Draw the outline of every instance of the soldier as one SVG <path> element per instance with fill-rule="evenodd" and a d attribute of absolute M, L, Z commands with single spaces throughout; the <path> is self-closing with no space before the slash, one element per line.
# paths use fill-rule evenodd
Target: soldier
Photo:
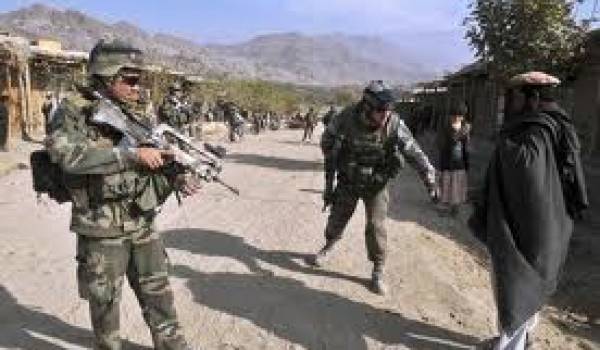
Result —
<path fill-rule="evenodd" d="M 261 125 L 260 114 L 257 112 L 253 112 L 252 114 L 252 118 L 253 128 L 256 135 L 257 135 L 260 133 Z"/>
<path fill-rule="evenodd" d="M 303 134 L 302 142 L 307 141 L 307 140 L 311 142 L 314 129 L 316 117 L 316 115 L 313 107 L 310 107 L 308 112 L 307 113 L 304 118 L 304 136 Z"/>
<path fill-rule="evenodd" d="M 202 101 L 194 101 L 194 96 L 192 91 L 193 85 L 190 80 L 185 80 L 182 86 L 183 92 L 182 99 L 183 109 L 188 116 L 188 121 L 189 137 L 195 138 L 199 131 L 201 134 L 202 121 L 200 117 L 202 114 Z"/>
<path fill-rule="evenodd" d="M 168 91 L 168 95 L 164 98 L 163 102 L 159 108 L 158 118 L 160 123 L 165 123 L 185 134 L 189 136 L 189 124 L 191 117 L 189 111 L 184 104 L 181 84 L 177 83 L 170 84 Z"/>
<path fill-rule="evenodd" d="M 389 199 L 387 182 L 397 174 L 403 163 L 403 155 L 415 167 L 433 199 L 437 197 L 435 170 L 401 119 L 392 112 L 393 93 L 380 81 L 372 81 L 364 90 L 362 101 L 346 108 L 329 124 L 322 137 L 321 145 L 325 158 L 325 176 L 326 186 L 323 196 L 326 207 L 331 204 L 331 210 L 325 231 L 326 244 L 318 253 L 308 259 L 308 263 L 317 266 L 321 266 L 328 254 L 342 235 L 344 229 L 354 212 L 359 198 L 364 201 L 366 213 L 365 237 L 369 260 L 374 264 L 372 276 L 372 290 L 379 294 L 385 294 L 385 287 L 383 279 L 383 269 L 386 256 L 386 245 L 387 235 L 385 225 Z M 333 188 L 334 177 L 337 172 L 337 188 Z"/>
<path fill-rule="evenodd" d="M 119 331 L 120 314 L 119 310 L 124 274 L 141 305 L 144 318 L 150 330 L 155 349 L 190 349 L 185 340 L 177 319 L 172 292 L 168 278 L 168 260 L 164 246 L 154 227 L 157 208 L 176 187 L 189 196 L 199 188 L 191 180 L 177 176 L 161 175 L 167 160 L 173 156 L 169 152 L 152 148 L 133 148 L 121 142 L 122 135 L 104 124 L 94 123 L 105 113 L 114 113 L 107 101 L 120 108 L 123 117 L 134 118 L 143 123 L 148 121 L 129 112 L 138 105 L 142 52 L 116 39 L 110 42 L 100 41 L 91 51 L 88 66 L 90 77 L 89 89 L 80 89 L 81 94 L 63 100 L 56 112 L 46 146 L 52 160 L 63 169 L 72 204 L 71 230 L 77 234 L 77 277 L 80 296 L 88 301 L 94 336 L 94 349 L 121 350 Z"/>
<path fill-rule="evenodd" d="M 224 112 L 224 117 L 229 127 L 229 135 L 230 141 L 234 142 L 242 139 L 244 130 L 244 124 L 245 122 L 241 115 L 237 106 L 232 102 L 230 102 L 225 105 Z"/>

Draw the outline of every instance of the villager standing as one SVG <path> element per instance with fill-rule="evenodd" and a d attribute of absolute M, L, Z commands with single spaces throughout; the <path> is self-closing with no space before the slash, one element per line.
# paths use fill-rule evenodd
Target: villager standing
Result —
<path fill-rule="evenodd" d="M 500 336 L 485 344 L 490 348 L 501 350 L 508 349 L 524 349 L 528 335 L 536 324 L 537 314 L 557 288 L 561 270 L 568 252 L 569 241 L 573 230 L 573 220 L 588 204 L 580 157 L 580 146 L 571 120 L 555 101 L 554 91 L 560 80 L 542 72 L 530 72 L 513 77 L 506 94 L 505 121 L 489 165 L 481 203 L 477 204 L 470 225 L 476 234 L 487 246 L 491 256 L 493 268 L 493 283 L 499 318 Z"/>
<path fill-rule="evenodd" d="M 46 98 L 42 104 L 41 109 L 42 114 L 44 117 L 45 127 L 47 131 L 51 122 L 55 112 L 58 104 L 57 100 L 52 92 L 48 91 L 46 94 Z"/>
<path fill-rule="evenodd" d="M 439 148 L 440 191 L 440 201 L 442 205 L 446 206 L 450 213 L 454 216 L 458 214 L 460 205 L 466 202 L 468 186 L 467 175 L 469 168 L 469 151 L 470 125 L 466 122 L 464 118 L 467 112 L 465 106 L 461 104 L 452 107 L 449 114 L 447 123 L 441 131 Z"/>

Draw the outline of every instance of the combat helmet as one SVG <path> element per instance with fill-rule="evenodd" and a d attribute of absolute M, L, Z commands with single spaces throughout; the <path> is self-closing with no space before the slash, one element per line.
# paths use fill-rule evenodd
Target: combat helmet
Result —
<path fill-rule="evenodd" d="M 375 109 L 391 109 L 393 103 L 395 99 L 393 95 L 392 90 L 381 80 L 373 80 L 367 85 L 363 91 L 363 100 L 370 108 Z"/>
<path fill-rule="evenodd" d="M 91 51 L 88 64 L 88 72 L 92 77 L 93 75 L 107 77 L 115 76 L 122 69 L 138 70 L 143 70 L 143 55 L 142 51 L 123 41 L 118 39 L 112 40 L 100 40 Z"/>

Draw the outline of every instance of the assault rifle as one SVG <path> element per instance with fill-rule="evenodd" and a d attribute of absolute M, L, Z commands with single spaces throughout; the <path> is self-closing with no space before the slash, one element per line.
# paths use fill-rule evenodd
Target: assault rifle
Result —
<path fill-rule="evenodd" d="M 171 151 L 174 155 L 175 163 L 204 181 L 218 183 L 235 194 L 241 194 L 238 189 L 224 182 L 219 176 L 222 170 L 222 159 L 227 151 L 222 147 L 204 143 L 203 148 L 197 147 L 190 138 L 180 133 L 169 125 L 161 124 L 154 128 L 148 126 L 125 112 L 111 101 L 94 90 L 93 97 L 101 101 L 97 112 L 92 119 L 94 123 L 106 125 L 116 130 L 122 134 L 121 146 L 133 148 L 146 146 Z"/>

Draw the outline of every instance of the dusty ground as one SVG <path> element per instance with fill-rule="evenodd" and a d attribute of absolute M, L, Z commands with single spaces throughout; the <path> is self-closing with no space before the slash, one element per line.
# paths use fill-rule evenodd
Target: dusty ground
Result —
<path fill-rule="evenodd" d="M 484 249 L 469 235 L 464 225 L 466 212 L 457 220 L 440 216 L 427 200 L 424 190 L 412 171 L 406 170 L 393 185 L 389 229 L 389 260 L 387 275 L 390 292 L 386 297 L 375 296 L 366 287 L 370 273 L 362 238 L 364 215 L 360 207 L 328 265 L 322 269 L 310 269 L 303 264 L 302 258 L 320 247 L 326 215 L 321 213 L 320 191 L 322 187 L 321 156 L 316 144 L 299 145 L 301 130 L 287 130 L 249 137 L 241 144 L 227 145 L 232 150 L 223 178 L 241 188 L 242 196 L 237 198 L 215 185 L 210 185 L 197 197 L 186 200 L 181 208 L 172 200 L 164 209 L 159 221 L 173 266 L 172 281 L 181 322 L 192 345 L 208 349 L 464 349 L 495 333 L 495 316 Z M 77 298 L 75 276 L 74 235 L 68 232 L 69 207 L 39 203 L 31 189 L 28 170 L 15 170 L 0 179 L 0 262 L 0 348 L 37 349 L 77 349 L 89 347 L 91 334 L 86 303 Z M 535 349 L 600 349 L 599 303 L 600 279 L 598 234 L 590 234 L 594 227 L 588 225 L 586 233 L 573 239 L 577 254 L 569 259 L 568 276 L 559 295 L 543 313 L 543 321 L 537 332 Z M 126 287 L 123 301 L 122 333 L 128 348 L 139 349 L 150 345 L 149 335 L 131 291 Z"/>

